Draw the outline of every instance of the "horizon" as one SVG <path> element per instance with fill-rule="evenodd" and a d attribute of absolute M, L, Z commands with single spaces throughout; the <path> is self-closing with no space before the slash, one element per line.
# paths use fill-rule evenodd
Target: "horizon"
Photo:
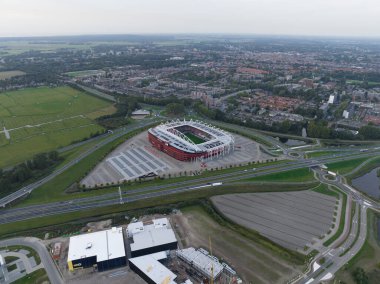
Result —
<path fill-rule="evenodd" d="M 0 40 L 8 39 L 12 40 L 17 39 L 27 39 L 50 38 L 87 37 L 110 37 L 114 36 L 135 37 L 147 37 L 151 36 L 156 37 L 163 37 L 167 36 L 178 37 L 214 37 L 218 38 L 225 39 L 229 37 L 234 38 L 281 38 L 304 39 L 346 39 L 369 40 L 380 40 L 380 35 L 364 35 L 366 36 L 354 35 L 351 36 L 347 35 L 322 35 L 300 34 L 295 35 L 293 34 L 269 34 L 247 33 L 194 33 L 188 32 L 190 33 L 106 33 L 102 34 L 98 33 L 72 34 L 62 34 L 40 35 L 11 36 L 0 36 Z"/>
<path fill-rule="evenodd" d="M 380 7 L 375 0 L 320 0 L 316 3 L 307 3 L 301 0 L 237 0 L 233 1 L 229 0 L 163 0 L 159 1 L 153 0 L 128 1 L 110 0 L 106 2 L 99 0 L 69 0 L 65 1 L 51 0 L 35 0 L 31 1 L 15 0 L 4 0 L 1 5 L 0 16 L 0 37 L 25 37 L 124 34 L 231 34 L 254 35 L 299 36 L 334 37 L 380 37 L 380 30 L 376 27 L 380 26 Z"/>

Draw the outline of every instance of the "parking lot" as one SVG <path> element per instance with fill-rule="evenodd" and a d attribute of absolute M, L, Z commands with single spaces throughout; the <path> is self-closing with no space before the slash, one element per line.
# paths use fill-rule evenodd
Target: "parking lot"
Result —
<path fill-rule="evenodd" d="M 83 179 L 81 183 L 89 187 L 114 183 L 118 183 L 123 181 L 134 180 L 142 176 L 152 174 L 160 176 L 177 175 L 187 173 L 187 174 L 196 173 L 205 168 L 216 168 L 227 167 L 234 165 L 244 164 L 253 161 L 261 161 L 273 158 L 260 150 L 259 144 L 247 138 L 241 136 L 235 135 L 235 150 L 228 155 L 217 158 L 210 158 L 203 161 L 187 162 L 179 161 L 160 151 L 152 147 L 148 139 L 146 131 L 126 141 L 106 157 L 88 176 Z"/>
<path fill-rule="evenodd" d="M 262 235 L 284 247 L 289 249 L 302 251 L 304 247 L 311 243 L 313 239 L 317 239 L 329 231 L 333 223 L 336 200 L 336 198 L 311 191 L 303 191 L 301 192 L 284 192 L 262 193 L 239 194 L 216 196 L 212 198 L 213 203 L 227 218 L 241 225 L 258 232 Z"/>

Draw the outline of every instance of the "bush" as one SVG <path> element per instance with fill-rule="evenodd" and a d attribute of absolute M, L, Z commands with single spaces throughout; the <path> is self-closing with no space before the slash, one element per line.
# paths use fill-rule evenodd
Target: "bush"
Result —
<path fill-rule="evenodd" d="M 357 284 L 365 284 L 369 283 L 369 279 L 365 272 L 363 268 L 359 267 L 357 267 L 352 273 L 354 279 Z"/>

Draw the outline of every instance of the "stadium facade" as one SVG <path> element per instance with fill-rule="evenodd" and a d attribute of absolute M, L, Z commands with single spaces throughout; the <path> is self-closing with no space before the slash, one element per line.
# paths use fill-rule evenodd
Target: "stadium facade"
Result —
<path fill-rule="evenodd" d="M 187 120 L 177 120 L 162 124 L 153 128 L 149 129 L 148 134 L 149 141 L 154 147 L 176 159 L 182 161 L 193 161 L 208 158 L 223 156 L 234 150 L 234 137 L 230 134 L 216 127 L 200 121 Z"/>

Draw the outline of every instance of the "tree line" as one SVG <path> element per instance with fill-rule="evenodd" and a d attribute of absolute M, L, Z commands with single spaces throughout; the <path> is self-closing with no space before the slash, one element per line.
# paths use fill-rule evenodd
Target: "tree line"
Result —
<path fill-rule="evenodd" d="M 4 196 L 12 192 L 27 182 L 34 180 L 40 177 L 45 174 L 56 165 L 64 159 L 58 155 L 59 154 L 56 150 L 48 153 L 43 153 L 36 155 L 31 159 L 24 162 L 16 166 L 9 170 L 0 169 L 0 196 Z"/>

